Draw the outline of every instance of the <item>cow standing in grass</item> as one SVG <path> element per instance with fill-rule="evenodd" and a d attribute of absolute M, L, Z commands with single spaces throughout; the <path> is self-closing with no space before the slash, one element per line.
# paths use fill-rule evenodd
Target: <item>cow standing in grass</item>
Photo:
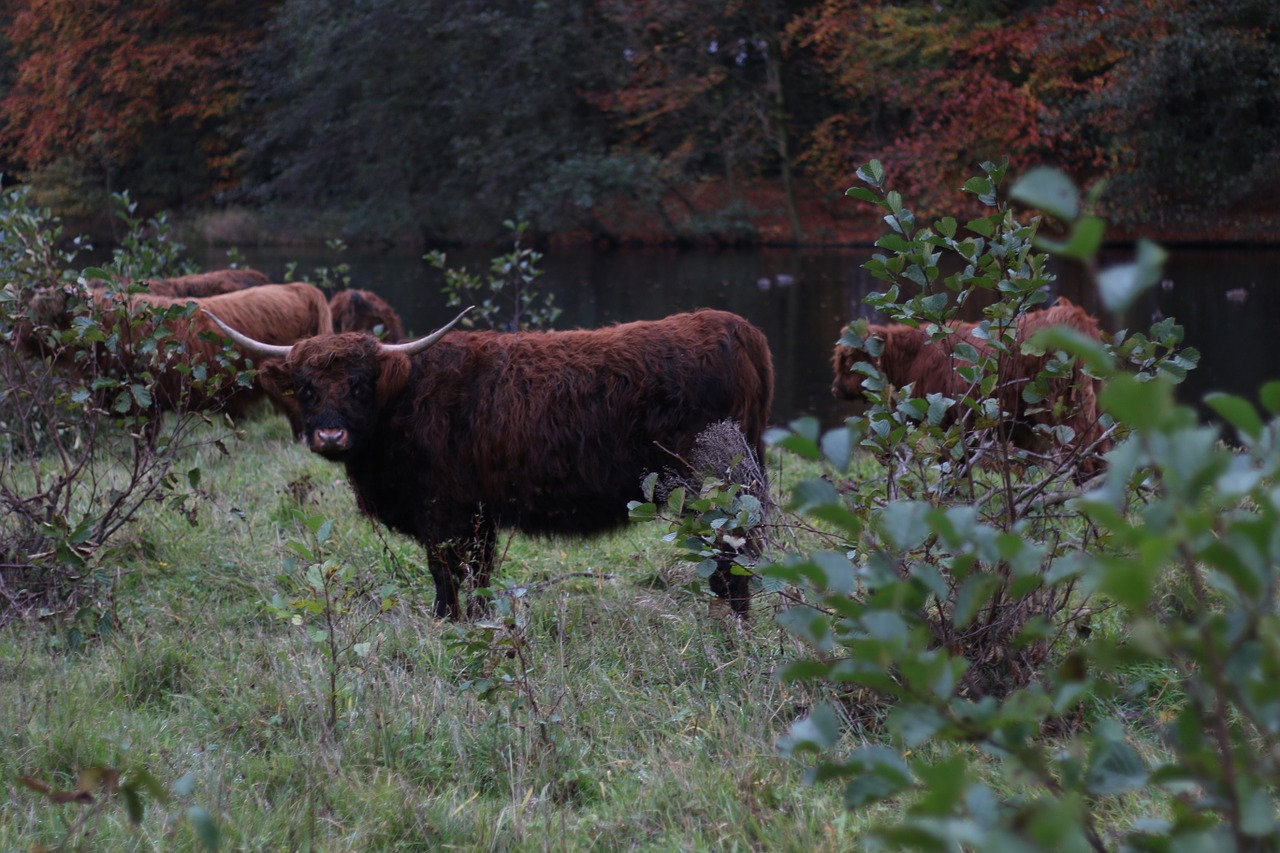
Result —
<path fill-rule="evenodd" d="M 592 536 L 627 524 L 629 500 L 641 498 L 641 480 L 690 452 L 704 427 L 728 419 L 736 422 L 759 458 L 772 397 L 774 373 L 765 335 L 741 317 L 721 311 L 702 310 L 655 321 L 634 322 L 597 330 L 498 333 L 450 331 L 462 316 L 430 336 L 402 344 L 383 344 L 370 334 L 334 334 L 274 348 L 222 325 L 245 351 L 267 359 L 259 378 L 274 393 L 296 396 L 310 450 L 344 464 L 361 510 L 424 544 L 437 595 L 434 613 L 447 619 L 461 616 L 459 589 L 488 586 L 498 528 L 514 529 L 536 535 Z M 748 577 L 731 572 L 726 561 L 712 579 L 712 587 L 741 615 L 748 611 Z M 473 597 L 470 613 L 480 612 Z"/>
<path fill-rule="evenodd" d="M 1064 424 L 1074 433 L 1065 448 L 1077 456 L 1078 472 L 1086 478 L 1103 470 L 1100 456 L 1111 443 L 1101 422 L 1097 399 L 1101 382 L 1085 374 L 1078 363 L 1065 375 L 1049 379 L 1043 401 L 1028 403 L 1022 393 L 1048 365 L 1052 352 L 1041 355 L 1022 352 L 1022 345 L 1038 330 L 1062 325 L 1100 342 L 1102 334 L 1096 319 L 1063 296 L 1049 309 L 1026 312 L 1016 319 L 1014 339 L 1009 353 L 999 358 L 999 371 L 993 395 L 1004 414 L 999 433 L 1016 447 L 1039 453 L 1059 450 L 1051 428 Z M 837 343 L 833 353 L 833 395 L 854 401 L 861 396 L 864 374 L 854 369 L 861 362 L 866 362 L 899 389 L 911 384 L 915 398 L 937 393 L 955 399 L 977 393 L 956 369 L 967 363 L 954 360 L 955 347 L 962 342 L 972 346 L 979 355 L 996 355 L 987 339 L 974 334 L 978 324 L 958 321 L 951 324 L 951 334 L 935 342 L 924 329 L 898 324 L 868 326 L 868 337 L 878 340 L 880 353 L 872 357 L 866 348 Z M 944 423 L 971 416 L 967 409 L 953 405 Z"/>
<path fill-rule="evenodd" d="M 198 310 L 207 309 L 252 332 L 256 338 L 275 344 L 289 344 L 309 336 L 332 333 L 332 323 L 325 294 L 308 283 L 260 285 L 235 292 L 199 298 L 158 296 L 150 293 L 121 293 L 91 288 L 84 291 L 53 289 L 33 295 L 29 314 L 32 321 L 21 330 L 21 346 L 34 355 L 53 355 L 70 369 L 101 376 L 133 377 L 149 369 L 155 376 L 151 394 L 151 429 L 158 428 L 158 415 L 165 411 L 223 411 L 236 420 L 266 394 L 257 379 L 247 386 L 228 381 L 211 392 L 190 368 L 201 363 L 218 370 L 216 359 L 222 349 L 222 338 L 210 317 Z M 72 327 L 74 299 L 88 299 L 112 343 L 50 344 L 50 335 Z M 302 433 L 294 402 L 282 398 L 274 401 L 289 418 L 296 436 Z M 157 331 L 156 312 L 174 308 L 183 309 L 164 319 L 162 341 L 158 348 L 152 340 Z M 232 366 L 239 372 L 246 367 L 243 361 Z"/>

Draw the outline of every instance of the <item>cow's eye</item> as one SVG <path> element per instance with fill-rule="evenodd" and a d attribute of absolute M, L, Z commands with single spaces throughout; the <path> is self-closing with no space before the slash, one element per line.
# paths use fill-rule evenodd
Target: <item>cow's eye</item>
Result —
<path fill-rule="evenodd" d="M 308 385 L 303 385 L 298 388 L 297 393 L 299 399 L 303 401 L 309 401 L 314 399 L 315 393 L 313 388 Z"/>

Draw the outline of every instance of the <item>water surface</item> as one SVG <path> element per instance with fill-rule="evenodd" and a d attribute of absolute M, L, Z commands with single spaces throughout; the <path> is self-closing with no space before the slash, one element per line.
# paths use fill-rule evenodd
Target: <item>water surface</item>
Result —
<path fill-rule="evenodd" d="M 816 415 L 826 426 L 840 423 L 848 408 L 830 396 L 830 352 L 844 325 L 858 316 L 881 320 L 862 300 L 884 286 L 862 267 L 873 251 L 869 248 L 597 251 L 585 247 L 549 252 L 538 265 L 545 272 L 539 281 L 563 311 L 557 328 L 593 327 L 639 319 L 653 319 L 702 306 L 738 312 L 760 327 L 769 339 L 778 375 L 773 417 L 778 424 L 801 415 Z M 1166 281 L 1143 296 L 1124 318 L 1105 316 L 1087 276 L 1076 266 L 1061 266 L 1052 293 L 1069 297 L 1100 317 L 1104 329 L 1146 330 L 1156 318 L 1174 317 L 1185 327 L 1187 344 L 1202 351 L 1201 365 L 1180 389 L 1182 401 L 1197 404 L 1207 391 L 1224 390 L 1253 399 L 1263 381 L 1280 378 L 1280 344 L 1271 323 L 1280 317 L 1280 248 L 1172 248 L 1165 272 Z M 347 250 L 340 254 L 325 248 L 241 249 L 248 263 L 279 281 L 292 261 L 297 263 L 296 277 L 314 278 L 313 270 L 345 263 L 351 268 L 352 286 L 370 289 L 385 297 L 399 311 L 410 333 L 427 333 L 456 315 L 441 295 L 442 274 L 423 261 L 419 250 Z M 449 251 L 448 266 L 485 274 L 493 250 Z M 206 270 L 226 265 L 225 252 L 210 249 L 195 258 Z M 1109 251 L 1106 263 L 1128 260 L 1128 250 Z"/>

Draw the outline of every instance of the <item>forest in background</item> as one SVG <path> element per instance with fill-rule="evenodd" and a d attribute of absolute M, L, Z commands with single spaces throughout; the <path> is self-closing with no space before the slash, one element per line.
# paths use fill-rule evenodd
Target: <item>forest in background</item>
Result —
<path fill-rule="evenodd" d="M 875 157 L 925 216 L 951 199 L 978 162 L 1008 155 L 1019 171 L 1041 163 L 1061 167 L 1083 186 L 1106 181 L 1100 206 L 1117 230 L 1165 239 L 1270 240 L 1280 215 L 1280 6 L 1267 0 L 1093 2 L 977 0 L 586 0 L 546 4 L 507 0 L 3 0 L 0 5 L 0 167 L 5 181 L 31 184 L 40 202 L 73 221 L 110 223 L 110 194 L 126 190 L 146 210 L 207 217 L 207 233 L 237 240 L 316 236 L 438 243 L 489 240 L 513 217 L 560 239 L 694 243 L 835 242 L 877 236 L 882 224 L 841 198 L 859 165 Z"/>

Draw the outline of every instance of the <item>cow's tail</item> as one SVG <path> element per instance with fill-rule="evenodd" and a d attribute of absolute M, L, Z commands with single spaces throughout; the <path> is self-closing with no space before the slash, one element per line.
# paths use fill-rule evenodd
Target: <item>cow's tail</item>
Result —
<path fill-rule="evenodd" d="M 739 384 L 733 416 L 738 422 L 748 442 L 756 452 L 757 460 L 763 468 L 764 458 L 763 433 L 768 426 L 775 387 L 775 374 L 767 338 L 759 329 L 744 321 L 736 331 L 737 345 L 734 349 L 737 361 L 733 373 Z"/>

